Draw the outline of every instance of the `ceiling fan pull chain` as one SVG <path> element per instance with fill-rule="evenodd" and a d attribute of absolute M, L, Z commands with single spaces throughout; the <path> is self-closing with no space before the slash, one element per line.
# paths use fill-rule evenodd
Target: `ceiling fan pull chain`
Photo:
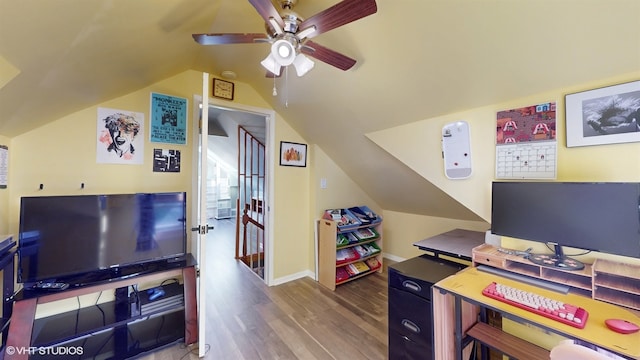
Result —
<path fill-rule="evenodd" d="M 288 70 L 289 66 L 285 67 L 285 108 L 288 108 Z"/>
<path fill-rule="evenodd" d="M 274 74 L 273 79 L 273 89 L 272 94 L 273 96 L 277 96 L 276 81 L 276 77 Z"/>

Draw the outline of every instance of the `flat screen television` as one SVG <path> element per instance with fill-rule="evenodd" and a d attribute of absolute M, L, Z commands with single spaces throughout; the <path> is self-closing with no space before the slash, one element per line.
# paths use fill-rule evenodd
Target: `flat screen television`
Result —
<path fill-rule="evenodd" d="M 640 258 L 640 183 L 586 182 L 493 182 L 492 187 L 491 231 L 495 234 L 546 243 L 554 247 L 556 253 L 551 256 L 533 254 L 528 258 L 535 263 L 545 266 L 576 270 L 582 268 L 583 264 L 564 254 L 563 246 L 624 256 Z"/>
<path fill-rule="evenodd" d="M 186 193 L 182 192 L 167 193 L 153 193 L 90 195 L 21 197 L 18 252 L 19 256 L 18 283 L 63 282 L 74 285 L 120 276 L 123 269 L 139 268 L 149 264 L 182 256 L 186 254 Z"/>

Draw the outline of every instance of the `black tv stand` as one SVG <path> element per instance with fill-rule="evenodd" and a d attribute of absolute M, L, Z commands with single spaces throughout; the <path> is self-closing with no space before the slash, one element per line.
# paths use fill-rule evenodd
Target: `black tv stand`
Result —
<path fill-rule="evenodd" d="M 187 260 L 179 266 L 159 267 L 143 274 L 134 274 L 111 280 L 54 292 L 22 289 L 16 296 L 6 344 L 13 349 L 24 349 L 57 348 L 61 346 L 66 350 L 81 350 L 90 357 L 107 357 L 118 359 L 137 357 L 147 352 L 182 341 L 186 344 L 192 344 L 198 341 L 198 326 L 195 283 L 196 279 L 195 261 L 190 254 Z M 158 282 L 182 277 L 177 296 L 182 295 L 182 301 L 166 306 L 152 309 L 144 314 L 132 313 L 127 288 L 133 285 Z M 35 314 L 37 305 L 99 292 L 104 291 L 115 291 L 115 300 L 36 319 Z M 20 359 L 39 358 L 39 353 L 32 354 L 24 352 L 12 354 L 11 359 Z"/>
<path fill-rule="evenodd" d="M 550 243 L 547 245 L 553 245 L 555 252 L 553 255 L 547 254 L 530 254 L 528 259 L 535 264 L 545 267 L 568 270 L 571 271 L 584 269 L 585 265 L 581 262 L 572 258 L 565 256 L 563 251 L 562 246 L 554 243 Z"/>

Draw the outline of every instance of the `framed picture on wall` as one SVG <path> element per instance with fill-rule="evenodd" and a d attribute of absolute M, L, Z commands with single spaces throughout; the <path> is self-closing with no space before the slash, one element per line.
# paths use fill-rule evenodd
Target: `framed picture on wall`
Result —
<path fill-rule="evenodd" d="M 567 147 L 636 142 L 640 142 L 640 80 L 631 82 L 565 95 L 566 125 Z"/>
<path fill-rule="evenodd" d="M 306 167 L 307 144 L 280 141 L 280 165 L 283 166 Z"/>

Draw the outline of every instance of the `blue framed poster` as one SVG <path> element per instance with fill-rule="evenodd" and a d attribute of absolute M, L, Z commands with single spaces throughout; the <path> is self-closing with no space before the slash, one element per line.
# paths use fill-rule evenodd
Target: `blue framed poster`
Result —
<path fill-rule="evenodd" d="M 150 141 L 152 142 L 176 144 L 186 144 L 187 132 L 187 99 L 183 98 L 155 93 L 151 93 L 151 100 Z"/>

